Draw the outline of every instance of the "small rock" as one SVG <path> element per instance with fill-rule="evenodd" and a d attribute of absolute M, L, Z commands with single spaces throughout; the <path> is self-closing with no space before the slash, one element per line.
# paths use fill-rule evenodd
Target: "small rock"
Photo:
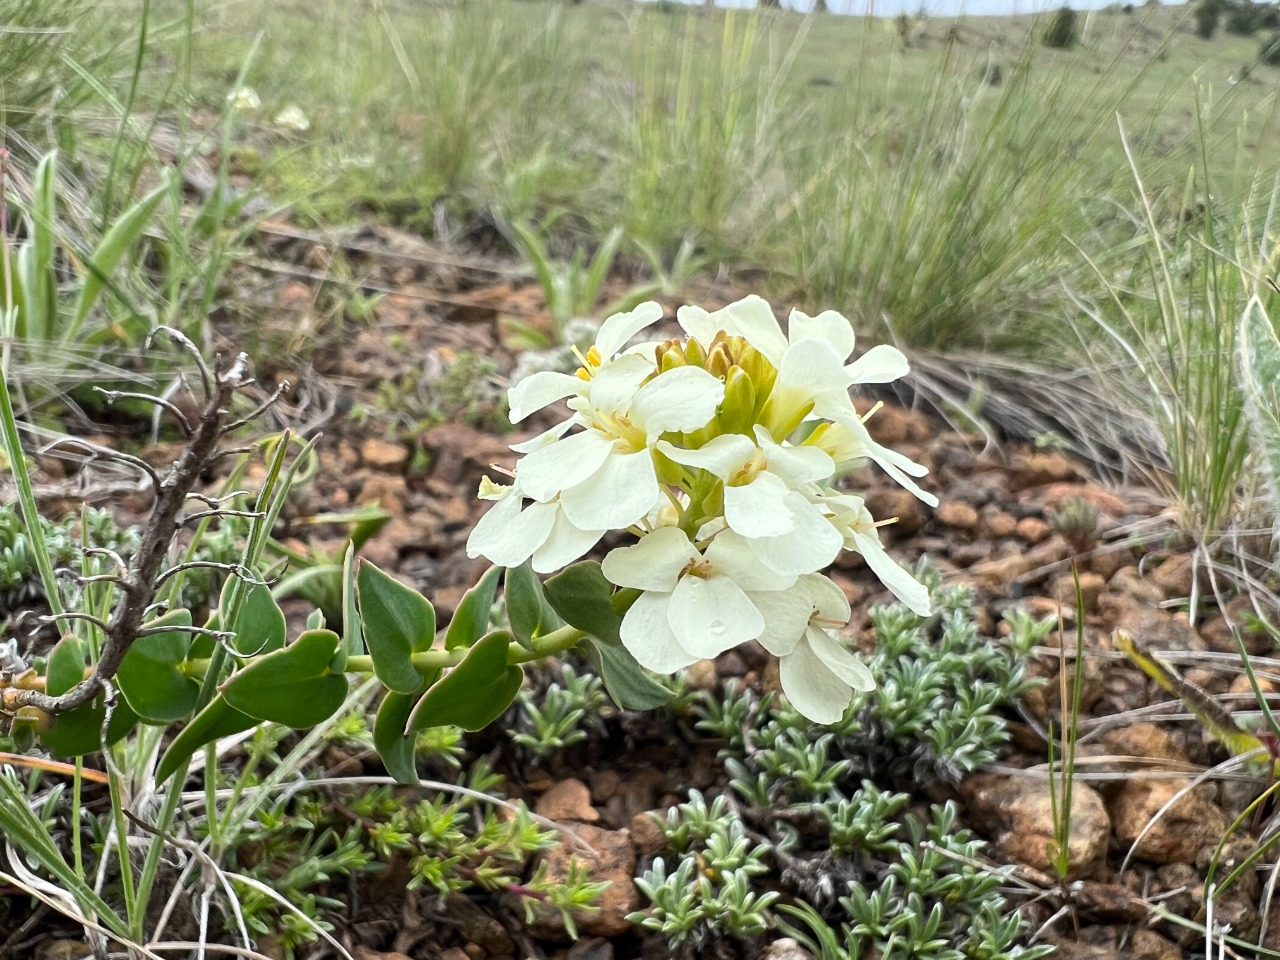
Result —
<path fill-rule="evenodd" d="M 1002 510 L 989 507 L 983 509 L 984 534 L 994 539 L 1001 539 L 1014 536 L 1016 530 L 1017 520 L 1014 516 Z"/>
<path fill-rule="evenodd" d="M 1011 467 L 1015 481 L 1022 487 L 1033 487 L 1077 479 L 1079 475 L 1077 467 L 1061 452 L 1036 452 L 1029 454 L 1016 455 L 1012 458 Z"/>
<path fill-rule="evenodd" d="M 1040 568 L 1066 559 L 1069 555 L 1069 549 L 1061 537 L 1055 537 L 1031 549 L 1012 556 L 970 567 L 969 573 L 985 587 L 1004 593 L 1008 591 L 1013 582 Z"/>
<path fill-rule="evenodd" d="M 82 960 L 93 955 L 92 947 L 82 941 L 70 939 L 47 939 L 41 941 L 36 947 L 34 953 L 35 960 Z"/>
<path fill-rule="evenodd" d="M 686 670 L 684 675 L 687 685 L 693 690 L 713 692 L 717 690 L 719 683 L 716 664 L 713 660 L 700 660 L 690 665 Z"/>
<path fill-rule="evenodd" d="M 1126 757 L 1138 757 L 1186 763 L 1188 758 L 1184 749 L 1166 729 L 1155 724 L 1142 722 L 1111 730 L 1102 735 L 1102 743 L 1114 754 Z"/>
<path fill-rule="evenodd" d="M 1232 679 L 1227 691 L 1227 705 L 1229 709 L 1249 711 L 1257 711 L 1258 707 L 1253 686 L 1247 675 L 1241 674 Z M 1265 677 L 1257 677 L 1258 685 L 1263 694 L 1268 696 L 1280 690 L 1280 686 L 1274 681 Z"/>
<path fill-rule="evenodd" d="M 1015 533 L 1019 538 L 1032 545 L 1039 544 L 1051 535 L 1052 529 L 1049 523 L 1038 517 L 1024 517 L 1016 523 Z"/>
<path fill-rule="evenodd" d="M 864 505 L 876 520 L 886 520 L 896 518 L 896 522 L 880 528 L 882 535 L 896 539 L 904 539 L 914 535 L 922 528 L 927 516 L 922 504 L 911 492 L 895 486 L 877 486 L 867 491 L 864 498 Z"/>
<path fill-rule="evenodd" d="M 282 285 L 276 299 L 276 308 L 283 312 L 296 313 L 308 310 L 314 303 L 315 295 L 311 288 L 301 281 L 293 280 Z"/>
<path fill-rule="evenodd" d="M 1162 588 L 1168 597 L 1189 597 L 1194 585 L 1195 572 L 1193 557 L 1189 554 L 1180 554 L 1169 557 L 1153 571 L 1152 580 Z"/>
<path fill-rule="evenodd" d="M 1143 576 L 1135 565 L 1130 564 L 1117 570 L 1108 581 L 1113 593 L 1120 594 L 1141 602 L 1151 604 L 1161 604 L 1165 599 L 1164 591 L 1152 580 Z"/>
<path fill-rule="evenodd" d="M 586 784 L 576 778 L 568 778 L 555 784 L 539 797 L 535 809 L 537 814 L 551 820 L 593 822 L 599 820 L 599 814 L 592 805 L 590 792 Z"/>
<path fill-rule="evenodd" d="M 379 438 L 369 438 L 362 444 L 360 454 L 361 460 L 366 467 L 384 472 L 393 473 L 402 472 L 408 460 L 409 454 L 408 448 L 404 444 L 388 442 Z"/>
<path fill-rule="evenodd" d="M 461 939 L 479 946 L 493 957 L 509 957 L 515 954 L 516 948 L 503 924 L 480 908 L 464 894 L 454 893 L 439 909 L 442 916 L 448 919 L 450 925 L 455 927 Z"/>
<path fill-rule="evenodd" d="M 1130 780 L 1110 803 L 1117 841 L 1127 849 L 1142 834 L 1135 853 L 1137 857 L 1156 863 L 1193 862 L 1205 847 L 1215 847 L 1227 830 L 1229 822 L 1224 812 L 1207 798 L 1202 788 L 1196 788 L 1184 794 L 1152 824 L 1153 817 L 1187 785 L 1185 780 Z"/>
<path fill-rule="evenodd" d="M 405 505 L 408 496 L 406 482 L 403 476 L 375 473 L 367 475 L 355 502 L 360 505 L 376 504 L 393 517 L 399 517 L 405 514 Z"/>
<path fill-rule="evenodd" d="M 1090 572 L 1081 572 L 1079 576 L 1079 586 L 1086 614 L 1097 613 L 1099 599 L 1107 583 L 1100 575 Z M 1076 579 L 1072 574 L 1068 573 L 1053 579 L 1049 589 L 1049 595 L 1059 601 L 1064 609 L 1069 607 L 1074 610 L 1076 603 Z"/>
<path fill-rule="evenodd" d="M 1124 595 L 1117 596 L 1109 592 L 1100 597 L 1098 607 L 1109 630 L 1124 630 L 1148 649 L 1176 651 L 1203 651 L 1206 645 L 1198 632 L 1183 617 L 1168 613 Z"/>
<path fill-rule="evenodd" d="M 976 529 L 979 524 L 979 516 L 978 511 L 968 503 L 952 500 L 942 502 L 936 511 L 936 515 L 939 521 L 946 526 L 958 529 L 971 531 Z"/>
<path fill-rule="evenodd" d="M 375 950 L 358 944 L 355 949 L 356 960 L 412 960 L 406 954 L 396 951 L 383 951 Z M 441 955 L 441 960 L 450 960 L 448 951 Z M 459 954 L 463 952 L 458 949 Z"/>
<path fill-rule="evenodd" d="M 813 960 L 813 954 L 794 939 L 789 937 L 784 937 L 772 942 L 758 956 L 758 960 Z"/>
<path fill-rule="evenodd" d="M 1053 801 L 1048 781 L 994 774 L 981 774 L 962 784 L 961 790 L 974 825 L 991 837 L 1004 856 L 1040 871 L 1052 870 L 1047 849 L 1054 837 Z M 1104 862 L 1111 827 L 1106 807 L 1099 793 L 1084 784 L 1076 784 L 1072 793 L 1070 834 L 1068 840 L 1068 877 L 1075 879 L 1089 876 Z"/>
<path fill-rule="evenodd" d="M 970 567 L 976 564 L 984 562 L 990 558 L 992 550 L 991 542 L 984 540 L 977 540 L 971 543 L 957 543 L 952 546 L 948 554 L 949 558 L 957 565 L 961 567 Z"/>
<path fill-rule="evenodd" d="M 441 952 L 440 960 L 471 960 L 465 950 L 459 947 L 451 947 Z M 358 957 L 358 960 L 363 959 Z"/>
<path fill-rule="evenodd" d="M 656 855 L 667 848 L 667 841 L 657 819 L 662 816 L 661 811 L 647 811 L 635 815 L 630 821 L 631 841 L 637 853 L 642 856 Z"/>
<path fill-rule="evenodd" d="M 557 846 L 543 854 L 541 859 L 547 881 L 553 883 L 565 881 L 572 859 L 587 866 L 591 882 L 608 881 L 609 885 L 595 902 L 596 910 L 573 910 L 575 922 L 582 933 L 602 937 L 619 936 L 632 928 L 626 917 L 639 906 L 640 898 L 633 882 L 636 860 L 628 829 L 609 830 L 582 824 L 566 824 L 580 839 L 596 851 L 595 857 L 567 837 Z M 559 910 L 544 904 L 534 903 L 529 931 L 533 936 L 544 939 L 568 939 Z"/>
<path fill-rule="evenodd" d="M 1053 483 L 1039 492 L 1041 501 L 1047 509 L 1060 509 L 1064 501 L 1072 497 L 1077 497 L 1097 510 L 1114 518 L 1121 518 L 1127 516 L 1129 512 L 1123 499 L 1115 493 L 1092 483 Z"/>
<path fill-rule="evenodd" d="M 601 771 L 591 773 L 590 781 L 592 802 L 599 803 L 605 803 L 616 793 L 622 781 L 621 774 L 612 768 Z"/>
<path fill-rule="evenodd" d="M 610 941 L 602 938 L 586 938 L 578 941 L 570 947 L 565 956 L 565 960 L 614 960 L 614 947 Z"/>

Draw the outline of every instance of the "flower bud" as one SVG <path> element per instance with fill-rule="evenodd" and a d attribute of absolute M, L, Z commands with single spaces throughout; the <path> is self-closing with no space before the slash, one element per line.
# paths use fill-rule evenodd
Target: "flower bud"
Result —
<path fill-rule="evenodd" d="M 750 377 L 742 367 L 734 366 L 729 371 L 725 381 L 725 397 L 717 418 L 720 434 L 739 433 L 750 436 L 751 428 L 755 421 L 756 394 L 755 387 Z"/>
<path fill-rule="evenodd" d="M 719 341 L 714 344 L 708 355 L 705 367 L 709 373 L 724 381 L 733 363 L 733 358 L 728 344 L 723 341 Z"/>
<path fill-rule="evenodd" d="M 694 337 L 688 337 L 684 344 L 684 354 L 685 358 L 690 365 L 705 367 L 707 356 L 706 350 L 700 342 Z"/>
<path fill-rule="evenodd" d="M 687 360 L 680 341 L 673 339 L 659 344 L 656 349 L 656 359 L 659 372 L 665 372 L 676 367 L 687 365 Z"/>

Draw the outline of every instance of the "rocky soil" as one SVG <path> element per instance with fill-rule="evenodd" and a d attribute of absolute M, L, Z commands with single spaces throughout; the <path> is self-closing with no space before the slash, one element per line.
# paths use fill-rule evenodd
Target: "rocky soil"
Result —
<path fill-rule="evenodd" d="M 1035 671 L 1046 679 L 1011 719 L 1015 745 L 996 767 L 971 776 L 957 791 L 970 824 L 989 841 L 994 862 L 1018 864 L 1014 894 L 1043 941 L 1058 943 L 1062 958 L 1171 960 L 1204 949 L 1201 936 L 1165 919 L 1168 914 L 1203 919 L 1206 868 L 1231 823 L 1266 784 L 1257 777 L 1196 779 L 1198 773 L 1227 757 L 1175 701 L 1113 650 L 1112 631 L 1121 628 L 1181 666 L 1185 676 L 1234 710 L 1253 705 L 1227 621 L 1243 626 L 1253 653 L 1270 654 L 1266 635 L 1248 629 L 1248 597 L 1230 597 L 1221 611 L 1197 584 L 1190 546 L 1179 540 L 1170 510 L 1149 488 L 1105 485 L 1061 452 L 1020 441 L 988 449 L 980 437 L 955 433 L 933 414 L 889 403 L 867 423 L 875 438 L 929 467 L 927 485 L 942 501 L 931 511 L 872 468 L 849 479 L 877 517 L 899 518 L 882 532 L 893 553 L 907 562 L 927 553 L 952 581 L 973 585 L 985 629 L 1000 632 L 1002 614 L 1018 606 L 1061 617 L 1065 629 L 1036 654 Z M 291 503 L 281 536 L 298 549 L 334 549 L 343 531 L 303 523 L 317 513 L 377 504 L 391 519 L 362 552 L 424 591 L 445 618 L 484 566 L 465 557 L 465 537 L 484 506 L 474 499 L 475 485 L 492 464 L 513 465 L 509 444 L 540 428 L 536 422 L 503 433 L 502 374 L 512 364 L 511 319 L 546 327 L 540 294 L 507 263 L 449 255 L 415 238 L 373 229 L 320 238 L 280 223 L 263 231 L 263 254 L 282 269 L 244 271 L 236 304 L 219 323 L 219 335 L 251 349 L 292 330 L 294 350 L 275 348 L 256 357 L 261 380 L 291 379 L 297 386 L 282 415 L 305 432 L 323 432 L 320 473 Z M 660 940 L 640 937 L 624 918 L 641 903 L 632 881 L 637 861 L 662 847 L 649 815 L 682 800 L 687 787 L 716 790 L 715 745 L 656 736 L 637 719 L 626 752 L 588 751 L 580 767 L 527 770 L 509 788 L 542 815 L 567 825 L 599 852 L 592 876 L 613 881 L 598 911 L 579 918 L 583 939 L 568 944 L 558 915 L 540 910 L 526 927 L 522 909 L 500 900 L 454 897 L 441 909 L 428 896 L 383 888 L 337 928 L 361 960 L 466 960 L 534 956 L 576 960 L 665 955 Z M 1065 886 L 1054 876 L 1047 851 L 1054 835 L 1050 788 L 1045 772 L 1047 724 L 1060 721 L 1061 673 L 1083 672 L 1081 740 Z M 1264 912 L 1258 875 L 1249 872 L 1213 910 L 1235 935 L 1280 949 L 1280 919 Z M 767 658 L 748 648 L 691 669 L 690 686 L 714 691 L 730 678 L 770 690 L 778 681 Z M 340 254 L 368 295 L 389 291 L 364 318 L 346 318 L 335 336 L 330 264 Z M 855 628 L 867 627 L 866 610 L 888 596 L 856 555 L 847 554 L 831 573 L 853 602 Z M 45 463 L 47 503 L 74 501 L 78 476 L 69 464 Z M 1224 863 L 1238 862 L 1256 847 L 1257 836 L 1241 828 L 1225 850 Z M 767 960 L 801 960 L 808 953 L 785 938 L 760 947 Z M 375 757 L 331 757 L 350 775 L 382 772 Z M 1084 658 L 1076 660 L 1076 573 L 1083 598 Z M 711 288 L 690 297 L 706 305 L 732 299 L 734 291 Z M 552 873 L 566 869 L 567 849 L 546 858 Z M 1187 609 L 1198 586 L 1201 608 L 1193 625 Z M 50 940 L 33 955 L 50 960 L 59 941 Z M 474 365 L 476 357 L 494 360 L 492 372 Z M 462 374 L 464 399 L 449 373 Z"/>

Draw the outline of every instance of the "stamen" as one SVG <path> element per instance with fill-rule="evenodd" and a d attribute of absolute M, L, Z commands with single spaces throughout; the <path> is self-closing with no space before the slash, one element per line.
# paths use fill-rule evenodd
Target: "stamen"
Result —
<path fill-rule="evenodd" d="M 865 423 L 884 406 L 884 401 L 877 401 L 867 413 L 860 418 L 860 422 Z"/>

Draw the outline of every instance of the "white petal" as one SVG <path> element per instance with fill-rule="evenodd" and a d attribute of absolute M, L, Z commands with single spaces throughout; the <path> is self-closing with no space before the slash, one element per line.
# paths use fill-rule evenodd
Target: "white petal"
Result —
<path fill-rule="evenodd" d="M 782 657 L 779 663 L 781 684 L 784 692 L 794 708 L 811 721 L 822 724 L 836 723 L 842 718 L 852 699 L 852 689 L 830 670 L 825 663 L 810 647 L 807 636 L 790 655 Z"/>
<path fill-rule="evenodd" d="M 783 356 L 779 370 L 778 383 L 806 389 L 810 396 L 816 397 L 829 392 L 846 393 L 852 382 L 844 367 L 843 359 L 826 340 L 808 339 L 793 343 Z"/>
<path fill-rule="evenodd" d="M 581 421 L 575 416 L 559 423 L 545 431 L 519 443 L 509 445 L 509 449 L 521 453 L 530 453 L 561 437 Z"/>
<path fill-rule="evenodd" d="M 928 590 L 887 554 L 877 536 L 856 530 L 852 531 L 853 549 L 860 553 L 871 569 L 882 582 L 898 599 L 919 616 L 929 616 L 931 612 Z"/>
<path fill-rule="evenodd" d="M 763 591 L 787 589 L 795 583 L 795 577 L 777 573 L 761 562 L 751 546 L 758 541 L 750 541 L 730 530 L 725 530 L 717 535 L 705 552 L 705 557 L 716 572 L 730 578 L 746 591 Z"/>
<path fill-rule="evenodd" d="M 747 594 L 765 619 L 765 628 L 757 639 L 773 656 L 783 656 L 792 653 L 808 626 L 813 607 L 805 591 L 796 587 L 791 589 L 767 591 L 752 591 Z"/>
<path fill-rule="evenodd" d="M 671 673 L 687 666 L 700 659 L 683 649 L 669 625 L 668 610 L 671 595 L 667 593 L 654 593 L 646 592 L 639 597 L 623 617 L 620 634 L 623 645 L 643 667 L 661 673 Z"/>
<path fill-rule="evenodd" d="M 788 342 L 769 304 L 759 296 L 751 295 L 724 308 L 719 313 L 730 319 L 733 329 L 727 331 L 742 336 L 775 366 L 779 367 L 788 346 Z"/>
<path fill-rule="evenodd" d="M 633 311 L 614 314 L 603 321 L 597 335 L 595 344 L 602 358 L 609 359 L 619 352 L 639 331 L 662 319 L 664 310 L 657 302 L 649 301 L 638 305 Z"/>
<path fill-rule="evenodd" d="M 749 483 L 739 486 L 725 485 L 724 490 L 724 514 L 729 527 L 746 538 L 772 537 L 780 536 L 794 530 L 794 517 L 786 502 L 790 491 L 783 479 L 768 473 L 760 473 Z"/>
<path fill-rule="evenodd" d="M 774 441 L 765 427 L 756 424 L 755 433 L 768 465 L 769 472 L 775 474 L 792 486 L 826 480 L 835 473 L 835 463 L 826 451 L 815 446 L 796 446 L 780 444 Z"/>
<path fill-rule="evenodd" d="M 881 344 L 870 349 L 845 369 L 855 383 L 888 383 L 905 376 L 909 371 L 909 363 L 901 351 L 892 346 Z"/>
<path fill-rule="evenodd" d="M 522 459 L 517 466 L 517 476 L 522 488 L 527 495 L 541 501 L 549 500 L 564 489 L 581 483 L 599 470 L 609 457 L 613 448 L 613 442 L 596 431 L 587 430 L 542 446 Z M 593 528 L 592 524 L 576 524 L 583 528 Z"/>
<path fill-rule="evenodd" d="M 843 536 L 820 511 L 802 495 L 793 491 L 788 494 L 787 504 L 792 511 L 794 527 L 791 532 L 775 537 L 752 539 L 749 543 L 756 556 L 770 569 L 780 574 L 796 576 L 821 570 L 833 562 L 844 544 Z"/>
<path fill-rule="evenodd" d="M 597 544 L 606 531 L 602 530 L 583 530 L 576 527 L 565 517 L 562 509 L 556 509 L 555 514 L 555 521 L 544 544 L 533 553 L 533 569 L 539 573 L 553 573 L 581 558 Z"/>
<path fill-rule="evenodd" d="M 553 504 L 533 503 L 526 509 L 521 510 L 522 497 L 516 494 L 497 502 L 480 520 L 467 540 L 467 555 L 472 558 L 484 556 L 496 565 L 507 567 L 519 566 L 544 543 L 550 534 L 557 510 Z"/>
<path fill-rule="evenodd" d="M 670 592 L 674 590 L 685 567 L 699 558 L 698 552 L 683 532 L 673 527 L 664 527 L 645 535 L 637 543 L 610 551 L 602 563 L 602 571 L 606 579 L 617 586 L 652 591 Z"/>
<path fill-rule="evenodd" d="M 677 320 L 681 327 L 688 335 L 701 343 L 704 347 L 709 346 L 720 329 L 716 322 L 706 310 L 695 305 L 684 305 L 677 310 Z"/>
<path fill-rule="evenodd" d="M 700 429 L 713 417 L 724 398 L 724 383 L 700 367 L 680 366 L 662 373 L 645 383 L 636 394 L 630 412 L 632 422 L 643 428 L 650 440 L 656 440 L 659 435 L 667 431 L 684 432 Z"/>
<path fill-rule="evenodd" d="M 865 692 L 875 689 L 876 683 L 870 671 L 864 663 L 853 655 L 837 638 L 832 632 L 812 627 L 806 632 L 806 639 L 814 653 L 821 659 L 830 671 L 855 690 Z"/>
<path fill-rule="evenodd" d="M 571 402 L 570 406 L 580 410 L 587 406 L 608 413 L 624 411 L 630 408 L 643 382 L 654 373 L 656 366 L 654 358 L 629 353 L 602 367 L 593 378 L 585 395 L 585 401 Z"/>
<path fill-rule="evenodd" d="M 554 371 L 540 371 L 523 379 L 508 391 L 511 423 L 517 423 L 533 412 L 565 398 L 582 392 L 588 384 L 576 376 Z"/>
<path fill-rule="evenodd" d="M 829 578 L 820 574 L 811 574 L 800 578 L 811 604 L 814 616 L 829 624 L 842 626 L 848 623 L 851 616 L 851 606 L 843 590 Z"/>
<path fill-rule="evenodd" d="M 743 467 L 757 452 L 756 445 L 748 438 L 739 434 L 725 434 L 713 438 L 698 449 L 686 449 L 677 447 L 665 440 L 658 441 L 656 448 L 670 459 L 683 465 L 707 470 L 719 479 L 726 480 Z"/>
<path fill-rule="evenodd" d="M 631 454 L 611 454 L 597 471 L 584 481 L 561 492 L 560 499 L 566 517 L 580 529 L 624 529 L 639 521 L 651 512 L 663 498 L 658 483 L 651 453 L 647 449 Z"/>
<path fill-rule="evenodd" d="M 937 507 L 938 497 L 925 491 L 911 480 L 909 476 L 924 476 L 928 474 L 928 469 L 905 456 L 872 440 L 867 430 L 855 413 L 840 410 L 820 414 L 826 416 L 832 414 L 831 418 L 852 435 L 842 446 L 845 453 L 856 453 L 875 462 L 898 483 L 926 504 Z"/>
<path fill-rule="evenodd" d="M 790 341 L 794 343 L 806 339 L 820 339 L 829 342 L 843 361 L 854 351 L 855 337 L 851 322 L 837 311 L 827 310 L 812 318 L 798 310 L 793 310 L 789 319 L 788 329 Z"/>
<path fill-rule="evenodd" d="M 758 637 L 765 625 L 763 617 L 737 583 L 727 577 L 714 575 L 708 578 L 685 575 L 672 593 L 668 614 L 670 626 L 679 640 L 681 647 L 700 658 L 709 659 L 739 644 Z"/>

